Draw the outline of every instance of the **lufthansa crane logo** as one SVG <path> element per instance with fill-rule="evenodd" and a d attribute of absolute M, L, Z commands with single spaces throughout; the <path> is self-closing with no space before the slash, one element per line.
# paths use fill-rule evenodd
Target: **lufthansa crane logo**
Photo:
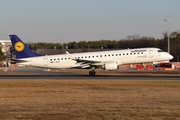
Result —
<path fill-rule="evenodd" d="M 14 46 L 15 50 L 19 52 L 23 51 L 24 49 L 24 44 L 21 42 L 16 42 Z"/>

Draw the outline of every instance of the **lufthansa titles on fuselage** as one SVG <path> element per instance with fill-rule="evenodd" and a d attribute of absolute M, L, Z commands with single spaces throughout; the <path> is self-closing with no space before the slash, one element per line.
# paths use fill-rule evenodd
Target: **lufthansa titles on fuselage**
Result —
<path fill-rule="evenodd" d="M 136 49 L 138 50 L 131 50 L 131 52 L 146 52 L 146 50 L 141 49 L 143 50 L 139 49 L 141 50 Z"/>

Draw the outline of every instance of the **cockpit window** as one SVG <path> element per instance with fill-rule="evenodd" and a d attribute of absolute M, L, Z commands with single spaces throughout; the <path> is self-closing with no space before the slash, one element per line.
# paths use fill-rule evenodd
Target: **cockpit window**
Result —
<path fill-rule="evenodd" d="M 162 50 L 158 50 L 158 52 L 165 52 Z"/>

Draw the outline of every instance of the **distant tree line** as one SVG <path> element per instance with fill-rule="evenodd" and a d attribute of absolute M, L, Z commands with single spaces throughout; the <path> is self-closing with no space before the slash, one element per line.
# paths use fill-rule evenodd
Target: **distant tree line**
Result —
<path fill-rule="evenodd" d="M 142 37 L 139 35 L 135 35 L 127 36 L 126 39 L 120 40 L 107 40 L 89 41 L 84 41 L 76 42 L 76 41 L 60 44 L 62 43 L 28 43 L 28 46 L 35 51 L 37 50 L 35 49 L 122 49 L 133 48 L 152 47 L 156 47 L 161 49 L 165 51 L 167 51 L 167 49 L 168 33 L 166 32 L 163 33 L 163 38 L 161 39 L 156 39 L 152 37 Z M 177 32 L 172 32 L 170 35 L 170 52 L 174 57 L 175 58 L 171 61 L 179 61 L 180 53 L 180 31 L 175 31 Z"/>
<path fill-rule="evenodd" d="M 5 54 L 3 53 L 1 43 L 0 45 L 0 62 L 3 60 L 7 59 L 6 58 Z"/>
<path fill-rule="evenodd" d="M 35 51 L 38 49 L 120 49 L 135 48 L 152 47 L 156 47 L 161 49 L 165 51 L 167 51 L 167 49 L 168 33 L 166 32 L 163 33 L 163 38 L 161 39 L 156 39 L 152 37 L 142 37 L 139 35 L 135 35 L 127 36 L 126 39 L 120 40 L 107 40 L 89 41 L 84 41 L 76 42 L 76 41 L 65 43 L 39 43 L 41 42 L 35 43 L 27 43 L 28 46 L 34 51 Z M 172 32 L 170 35 L 170 55 L 171 53 L 174 57 L 175 58 L 171 61 L 180 61 L 180 31 L 175 31 L 177 32 Z M 6 58 L 5 54 L 3 53 L 1 47 L 2 47 L 0 44 L 0 61 L 5 60 Z M 13 50 L 11 46 L 9 51 L 11 54 Z"/>

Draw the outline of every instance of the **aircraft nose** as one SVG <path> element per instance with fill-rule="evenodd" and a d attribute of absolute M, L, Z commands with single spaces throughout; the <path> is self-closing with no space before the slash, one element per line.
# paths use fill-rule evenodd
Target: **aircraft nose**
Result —
<path fill-rule="evenodd" d="M 169 61 L 170 60 L 174 58 L 171 54 L 168 54 Z"/>

